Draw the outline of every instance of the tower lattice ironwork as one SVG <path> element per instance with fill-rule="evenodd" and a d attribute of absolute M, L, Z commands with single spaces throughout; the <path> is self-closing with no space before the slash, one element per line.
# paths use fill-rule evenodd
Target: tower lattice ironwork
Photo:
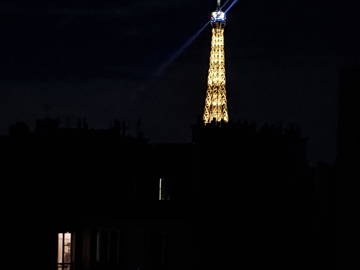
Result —
<path fill-rule="evenodd" d="M 229 121 L 228 113 L 226 89 L 226 78 L 225 59 L 224 36 L 224 30 L 226 23 L 226 15 L 220 8 L 220 1 L 218 1 L 218 9 L 212 13 L 211 21 L 212 29 L 212 36 L 210 58 L 208 77 L 207 94 L 206 92 L 205 108 L 203 118 L 205 125 L 213 121 L 220 122 L 222 121 L 227 122 Z"/>

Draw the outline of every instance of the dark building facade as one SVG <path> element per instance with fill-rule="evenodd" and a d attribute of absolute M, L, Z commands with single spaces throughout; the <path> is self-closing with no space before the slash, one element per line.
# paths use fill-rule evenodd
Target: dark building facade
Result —
<path fill-rule="evenodd" d="M 333 190 L 336 195 L 336 214 L 337 236 L 337 253 L 338 255 L 337 262 L 340 269 L 348 268 L 353 263 L 352 258 L 356 257 L 354 250 L 350 248 L 353 237 L 352 231 L 357 229 L 350 224 L 355 224 L 353 213 L 357 211 L 355 205 L 357 205 L 357 180 L 359 177 L 358 166 L 359 168 L 360 132 L 358 121 L 360 113 L 357 96 L 360 88 L 360 64 L 348 64 L 339 70 L 338 103 L 338 127 L 336 173 L 336 185 Z"/>
<path fill-rule="evenodd" d="M 259 128 L 246 122 L 239 123 L 199 125 L 193 126 L 193 142 L 188 144 L 150 144 L 142 137 L 128 136 L 122 126 L 118 125 L 108 130 L 91 130 L 85 125 L 75 129 L 61 128 L 56 121 L 48 119 L 39 122 L 33 132 L 21 123 L 11 127 L 11 136 L 2 138 L 0 143 L 2 148 L 1 167 L 7 177 L 3 180 L 4 203 L 13 206 L 5 218 L 9 233 L 4 239 L 10 244 L 8 259 L 14 261 L 14 268 L 25 267 L 36 258 L 36 268 L 41 269 L 135 269 L 190 269 L 238 267 L 248 268 L 275 266 L 279 269 L 300 269 L 321 266 L 313 250 L 313 174 L 306 161 L 306 141 L 295 127 L 265 126 Z M 23 242 L 31 242 L 31 247 L 24 248 Z M 18 259 L 21 253 L 23 260 Z"/>
<path fill-rule="evenodd" d="M 357 123 L 359 112 L 359 108 L 357 100 L 357 95 L 360 88 L 360 66 L 356 65 L 352 65 L 345 68 L 340 69 L 339 74 L 338 104 L 338 159 L 341 164 L 346 159 L 347 163 L 356 160 L 351 158 L 356 156 L 358 152 L 360 134 L 360 130 Z"/>

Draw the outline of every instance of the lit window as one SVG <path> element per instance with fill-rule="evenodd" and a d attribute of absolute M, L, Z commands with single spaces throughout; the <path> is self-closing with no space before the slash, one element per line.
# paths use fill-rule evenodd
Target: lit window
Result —
<path fill-rule="evenodd" d="M 57 260 L 58 270 L 71 270 L 72 268 L 72 234 L 70 233 L 59 233 L 58 236 L 58 258 Z"/>

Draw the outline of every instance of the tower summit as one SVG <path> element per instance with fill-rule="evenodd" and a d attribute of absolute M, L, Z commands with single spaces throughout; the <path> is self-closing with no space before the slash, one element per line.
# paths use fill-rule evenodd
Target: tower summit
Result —
<path fill-rule="evenodd" d="M 226 23 L 226 14 L 221 9 L 221 1 L 217 0 L 217 10 L 211 14 L 212 36 L 210 58 L 208 77 L 208 81 L 203 120 L 206 125 L 214 120 L 217 122 L 227 122 L 229 121 L 227 105 L 226 88 L 225 54 L 224 45 L 224 30 Z"/>

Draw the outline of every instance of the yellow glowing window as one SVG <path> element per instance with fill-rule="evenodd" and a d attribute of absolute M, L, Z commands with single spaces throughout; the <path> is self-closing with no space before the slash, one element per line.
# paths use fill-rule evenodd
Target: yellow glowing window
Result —
<path fill-rule="evenodd" d="M 72 234 L 70 233 L 59 233 L 58 236 L 58 251 L 57 260 L 58 270 L 71 270 L 72 268 Z"/>

